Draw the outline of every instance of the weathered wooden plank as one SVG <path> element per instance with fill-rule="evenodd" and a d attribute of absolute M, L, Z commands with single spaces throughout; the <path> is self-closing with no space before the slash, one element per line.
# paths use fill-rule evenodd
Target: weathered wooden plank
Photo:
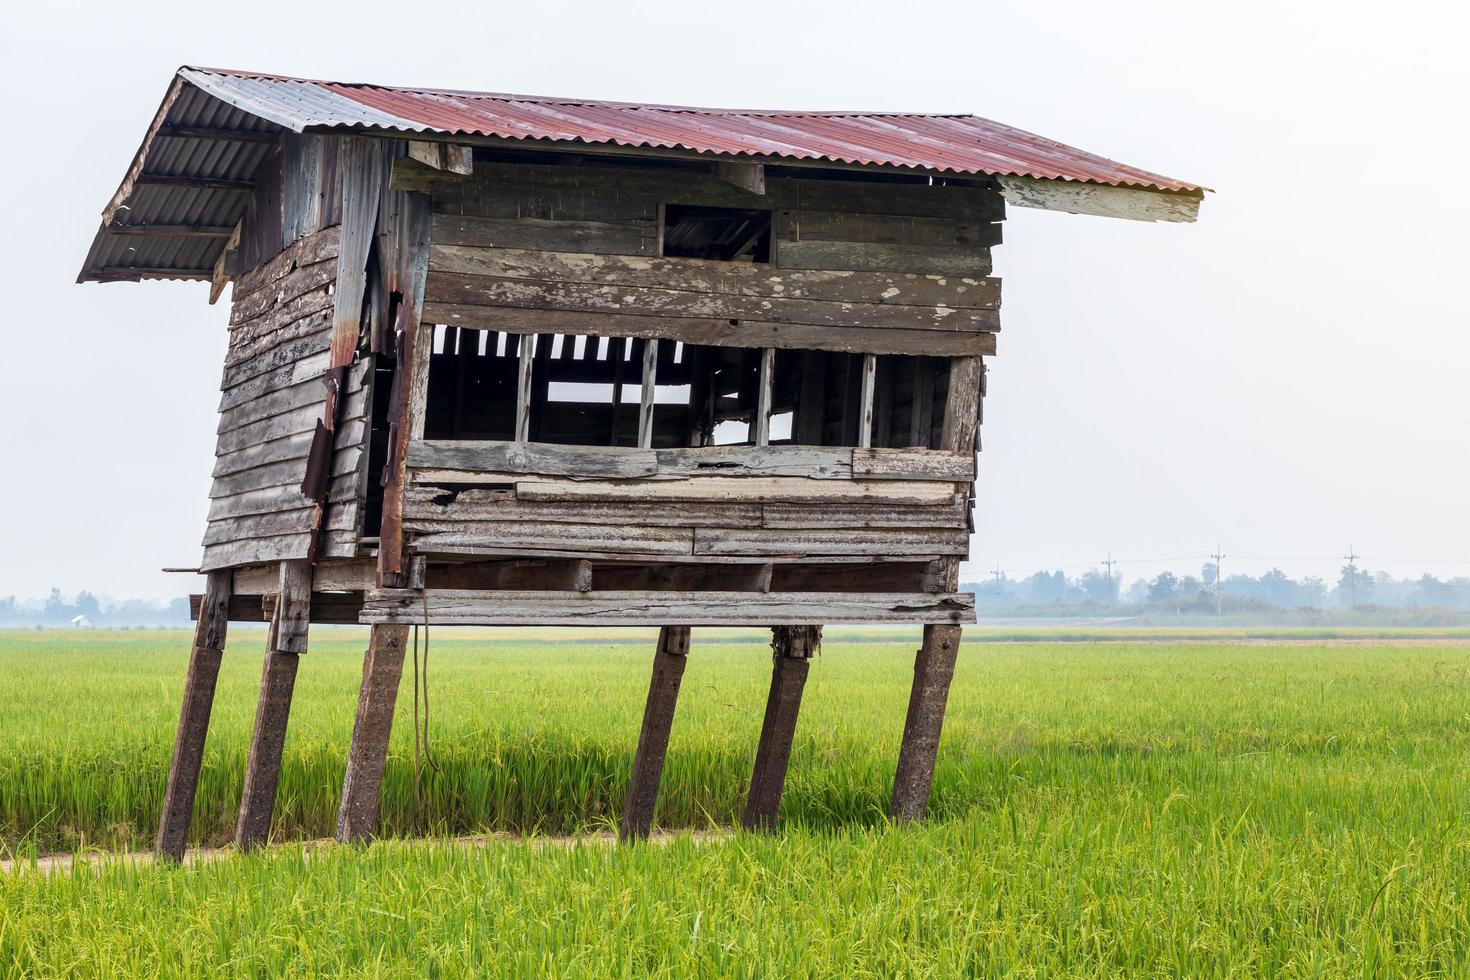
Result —
<path fill-rule="evenodd" d="M 993 332 L 999 328 L 999 315 L 995 309 L 902 305 L 789 298 L 774 295 L 768 298 L 731 293 L 713 293 L 677 288 L 678 280 L 671 280 L 662 287 L 498 278 L 489 276 L 431 271 L 425 301 L 435 304 L 491 306 L 586 313 L 634 313 L 647 316 L 756 320 L 789 324 L 886 329 Z"/>
<path fill-rule="evenodd" d="M 1114 187 L 1066 180 L 1052 180 L 1022 177 L 999 177 L 1001 191 L 1008 203 L 1021 207 L 1144 221 L 1191 222 L 1196 220 L 1202 197 L 1201 193 L 1151 191 L 1141 188 Z"/>
<path fill-rule="evenodd" d="M 644 342 L 644 351 L 637 440 L 638 447 L 647 450 L 652 446 L 656 389 L 656 378 L 660 340 L 650 339 Z M 621 388 L 619 388 L 619 402 L 621 399 Z"/>
<path fill-rule="evenodd" d="M 913 506 L 897 506 L 889 504 L 836 504 L 829 502 L 793 504 L 770 503 L 761 506 L 760 526 L 777 529 L 947 528 L 961 530 L 966 527 L 967 502 L 964 494 L 957 494 L 945 505 Z M 743 523 L 715 524 L 715 526 L 750 527 Z"/>
<path fill-rule="evenodd" d="M 967 456 L 971 465 L 970 481 L 974 481 L 974 457 L 979 423 L 984 367 L 979 357 L 955 358 L 951 364 L 945 414 L 941 436 L 941 444 L 945 449 Z"/>
<path fill-rule="evenodd" d="M 430 487 L 410 487 L 406 493 L 404 511 L 405 529 L 426 531 L 443 530 L 442 523 L 450 522 L 511 521 L 685 527 L 710 526 L 740 527 L 760 524 L 763 519 L 761 505 L 747 503 L 664 501 L 655 502 L 629 501 L 554 502 L 518 500 L 513 491 L 471 489 L 458 492 Z"/>
<path fill-rule="evenodd" d="M 504 189 L 556 188 L 598 194 L 614 192 L 623 197 L 680 204 L 752 208 L 799 208 L 870 213 L 997 220 L 1004 216 L 1004 201 L 992 188 L 955 184 L 938 184 L 920 180 L 905 184 L 892 181 L 837 180 L 803 177 L 767 177 L 764 195 L 722 181 L 716 174 L 648 168 L 631 159 L 626 165 L 592 168 L 549 165 L 477 162 L 473 179 L 454 178 L 411 161 L 395 161 L 391 180 L 395 189 L 433 191 L 437 204 L 441 196 L 452 202 L 468 188 L 473 200 L 510 192 Z"/>
<path fill-rule="evenodd" d="M 687 555 L 691 553 L 694 530 L 684 528 L 621 526 L 506 521 L 465 524 L 463 530 L 422 535 L 415 539 L 415 549 L 421 552 L 431 552 L 440 546 L 481 547 L 502 550 L 547 550 L 565 552 L 615 553 L 625 551 L 648 555 Z"/>
<path fill-rule="evenodd" d="M 216 521 L 227 518 L 272 513 L 311 507 L 313 503 L 299 492 L 299 475 L 296 483 L 257 489 L 226 496 L 212 497 L 207 520 Z"/>
<path fill-rule="evenodd" d="M 788 242 L 811 241 L 850 242 L 918 246 L 993 246 L 1000 243 L 1001 224 L 946 218 L 861 214 L 839 211 L 803 210 L 782 211 L 777 225 L 782 247 Z"/>
<path fill-rule="evenodd" d="M 253 399 L 221 412 L 217 432 L 222 433 L 232 431 L 246 425 L 309 406 L 320 407 L 324 390 L 319 377 L 305 381 L 267 392 Z M 346 399 L 341 410 L 341 419 L 364 417 L 368 409 L 368 392 L 365 386 L 366 362 L 361 362 L 349 370 Z"/>
<path fill-rule="evenodd" d="M 291 534 L 273 537 L 253 539 L 206 547 L 199 567 L 204 571 L 268 561 L 297 558 L 305 558 L 309 542 L 307 534 Z"/>
<path fill-rule="evenodd" d="M 208 546 L 265 537 L 291 534 L 310 531 L 315 508 L 309 507 L 304 509 L 271 512 L 215 519 L 209 523 L 202 543 Z"/>
<path fill-rule="evenodd" d="M 481 472 L 524 473 L 611 478 L 628 478 L 654 475 L 658 470 L 658 458 L 653 450 L 618 447 L 573 446 L 542 443 L 485 441 L 421 440 L 409 444 L 408 465 L 413 468 Z"/>
<path fill-rule="evenodd" d="M 782 269 L 817 269 L 877 272 L 883 271 L 944 276 L 987 277 L 992 267 L 989 246 L 931 246 L 811 240 L 813 241 L 782 241 L 777 251 L 777 266 Z"/>
<path fill-rule="evenodd" d="M 297 298 L 333 284 L 337 275 L 337 259 L 327 259 L 308 266 L 298 268 L 269 285 L 243 297 L 238 296 L 232 300 L 230 319 L 231 325 L 240 325 L 268 315 L 275 310 L 287 308 Z"/>
<path fill-rule="evenodd" d="M 833 270 L 785 270 L 766 263 L 738 263 L 689 258 L 635 257 L 601 254 L 458 246 L 435 243 L 430 250 L 431 271 L 501 278 L 663 288 L 671 286 L 696 292 L 739 295 L 755 298 L 778 298 L 889 305 L 993 309 L 1000 306 L 1001 281 L 995 278 Z"/>
<path fill-rule="evenodd" d="M 313 357 L 328 349 L 330 330 L 320 330 L 313 334 L 296 339 L 270 349 L 255 357 L 226 366 L 223 377 L 222 389 L 232 388 L 259 376 Z"/>
<path fill-rule="evenodd" d="M 775 503 L 823 502 L 833 504 L 939 505 L 952 502 L 954 486 L 937 482 L 816 480 L 799 477 L 700 477 L 683 480 L 605 481 L 547 478 L 528 480 L 506 475 L 503 481 L 514 481 L 518 500 L 582 500 L 717 501 Z M 504 482 L 489 478 L 485 482 Z"/>
<path fill-rule="evenodd" d="M 321 350 L 299 360 L 287 363 L 239 383 L 233 384 L 222 384 L 222 394 L 218 409 L 222 413 L 232 408 L 272 392 L 312 380 L 319 380 L 329 364 L 329 354 L 324 345 Z"/>
<path fill-rule="evenodd" d="M 859 417 L 859 449 L 867 449 L 871 447 L 873 431 L 876 375 L 876 355 L 866 354 L 863 359 Z"/>
<path fill-rule="evenodd" d="M 210 495 L 211 499 L 252 491 L 284 486 L 299 490 L 304 473 L 304 458 L 293 457 L 274 463 L 270 463 L 214 478 L 211 484 Z M 355 448 L 336 453 L 333 462 L 333 476 L 356 472 L 362 456 L 361 451 Z"/>
<path fill-rule="evenodd" d="M 853 451 L 853 474 L 855 478 L 871 479 L 928 480 L 968 483 L 975 479 L 975 457 L 973 452 L 962 450 L 931 450 L 923 448 L 860 448 Z"/>
<path fill-rule="evenodd" d="M 298 269 L 335 259 L 340 247 L 340 226 L 334 224 L 295 242 L 267 261 L 244 273 L 235 282 L 234 297 L 237 301 L 273 283 Z"/>
<path fill-rule="evenodd" d="M 302 461 L 304 475 L 304 463 L 312 441 L 312 434 L 307 432 L 264 443 L 218 457 L 212 475 L 218 477 L 269 464 L 298 459 Z"/>
<path fill-rule="evenodd" d="M 639 315 L 624 313 L 597 313 L 469 305 L 425 301 L 423 312 L 425 322 L 520 334 L 571 334 L 680 340 L 686 344 L 745 348 L 772 347 L 779 349 L 830 350 L 856 353 L 932 355 L 936 356 L 994 355 L 997 341 L 994 333 L 944 330 L 873 329 L 848 326 L 839 327 L 751 320 Z"/>
<path fill-rule="evenodd" d="M 973 594 L 873 593 L 637 592 L 537 592 L 441 590 L 431 589 L 421 592 L 414 590 L 377 590 L 366 593 L 360 621 L 364 623 L 423 623 L 426 601 L 429 623 L 447 625 L 707 625 L 762 626 L 775 622 L 790 625 L 877 622 L 906 623 L 961 623 L 974 621 Z"/>
<path fill-rule="evenodd" d="M 467 215 L 436 214 L 432 218 L 431 241 L 436 244 L 466 246 L 540 249 L 550 251 L 634 255 L 657 255 L 657 224 L 650 221 L 589 221 L 547 220 L 536 218 L 489 218 Z"/>
<path fill-rule="evenodd" d="M 314 430 L 317 422 L 321 417 L 321 405 L 317 404 L 295 409 L 241 426 L 219 435 L 216 447 L 216 456 L 222 456 L 267 442 Z"/>
<path fill-rule="evenodd" d="M 899 557 L 914 554 L 968 554 L 968 533 L 962 529 L 902 528 L 850 529 L 695 528 L 694 533 L 694 555 L 850 555 L 857 554 Z"/>
<path fill-rule="evenodd" d="M 316 307 L 298 316 L 295 310 L 277 320 L 271 313 L 251 323 L 260 327 L 247 338 L 231 335 L 231 347 L 227 350 L 225 364 L 229 366 L 248 360 L 291 341 L 318 334 L 330 326 L 330 299 L 322 289 L 308 295 Z"/>
<path fill-rule="evenodd" d="M 845 447 L 833 447 L 778 445 L 774 446 L 716 446 L 662 449 L 656 450 L 658 475 L 664 477 L 709 476 L 740 477 L 798 477 L 823 480 L 846 480 L 852 477 L 853 450 Z"/>
<path fill-rule="evenodd" d="M 769 447 L 770 421 L 773 394 L 775 349 L 766 348 L 761 351 L 757 389 L 757 400 L 754 423 L 754 443 L 756 447 Z"/>

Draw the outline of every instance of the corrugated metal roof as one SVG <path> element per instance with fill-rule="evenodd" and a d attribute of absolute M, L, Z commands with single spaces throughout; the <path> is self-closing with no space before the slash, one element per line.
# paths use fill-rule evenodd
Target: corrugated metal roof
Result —
<path fill-rule="evenodd" d="M 116 225 L 144 225 L 215 229 L 234 226 L 245 210 L 248 195 L 237 189 L 151 185 L 147 178 L 173 176 L 250 182 L 275 143 L 241 138 L 287 131 L 413 133 L 506 139 L 535 150 L 569 143 L 848 166 L 887 166 L 923 173 L 1049 179 L 1199 196 L 1205 188 L 1129 166 L 1008 126 L 970 115 L 715 109 L 328 82 L 187 66 L 179 70 L 99 228 L 78 281 L 151 278 L 207 279 L 225 244 L 223 237 L 125 234 Z"/>
<path fill-rule="evenodd" d="M 971 115 L 713 109 L 328 82 L 204 68 L 184 68 L 179 75 L 220 99 L 292 130 L 367 129 L 683 150 L 692 152 L 863 165 L 886 165 L 942 173 L 1057 179 L 1176 192 L 1202 193 L 1203 187 L 1128 166 L 1013 127 Z"/>

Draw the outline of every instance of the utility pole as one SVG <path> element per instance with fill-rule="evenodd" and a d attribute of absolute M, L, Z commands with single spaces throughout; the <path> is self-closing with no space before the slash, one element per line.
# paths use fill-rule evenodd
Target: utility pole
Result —
<path fill-rule="evenodd" d="M 1348 572 L 1350 595 L 1350 608 L 1356 609 L 1357 605 L 1356 600 L 1356 585 L 1357 581 L 1355 561 L 1359 558 L 1350 543 L 1349 553 L 1343 557 L 1348 563 Z"/>
<path fill-rule="evenodd" d="M 1112 567 L 1118 562 L 1110 558 L 1111 554 L 1109 551 L 1107 558 L 1101 563 L 1106 566 L 1107 570 L 1106 576 L 1109 582 L 1111 582 L 1111 577 Z"/>
<path fill-rule="evenodd" d="M 1217 617 L 1222 616 L 1222 591 L 1223 575 L 1221 563 L 1226 556 L 1222 553 L 1219 545 L 1217 544 L 1216 553 L 1210 556 L 1214 559 L 1216 567 L 1216 579 Z"/>
<path fill-rule="evenodd" d="M 998 591 L 1000 582 L 1003 577 L 1003 573 L 998 563 L 995 568 L 991 573 L 992 576 Z"/>

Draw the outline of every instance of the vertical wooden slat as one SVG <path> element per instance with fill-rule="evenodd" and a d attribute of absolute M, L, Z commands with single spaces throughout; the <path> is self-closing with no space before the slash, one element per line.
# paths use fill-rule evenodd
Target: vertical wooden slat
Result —
<path fill-rule="evenodd" d="M 311 593 L 311 567 L 304 559 L 281 562 L 280 573 L 280 591 L 270 629 L 257 710 L 247 764 L 236 836 L 237 846 L 246 849 L 263 844 L 268 838 L 279 776 L 284 741 L 300 655 L 306 649 Z"/>
<path fill-rule="evenodd" d="M 932 785 L 943 719 L 961 637 L 961 626 L 929 624 L 924 627 L 922 644 L 916 655 L 913 684 L 895 778 L 890 814 L 895 820 L 910 821 L 922 820 L 926 812 Z"/>
<path fill-rule="evenodd" d="M 530 427 L 530 411 L 534 357 L 536 342 L 536 334 L 524 334 L 519 336 L 517 399 L 516 404 L 515 433 L 515 441 L 523 443 L 529 441 Z"/>
<path fill-rule="evenodd" d="M 863 361 L 860 404 L 858 445 L 862 448 L 869 448 L 872 444 L 874 415 L 874 405 L 876 374 L 876 354 L 866 354 Z"/>
<path fill-rule="evenodd" d="M 643 448 L 650 448 L 652 444 L 656 388 L 656 378 L 658 355 L 660 340 L 651 338 L 643 341 L 644 347 L 638 438 L 638 447 Z"/>
<path fill-rule="evenodd" d="M 775 348 L 764 348 L 761 352 L 754 431 L 754 445 L 765 446 L 769 445 L 770 420 L 773 393 Z"/>
<path fill-rule="evenodd" d="M 612 363 L 612 397 L 609 445 L 617 446 L 619 442 L 622 414 L 622 395 L 625 370 L 625 347 L 632 342 L 628 339 L 613 338 L 608 340 L 608 356 Z"/>
<path fill-rule="evenodd" d="M 785 626 L 773 628 L 773 664 L 772 679 L 742 825 L 750 830 L 769 830 L 775 826 L 789 763 L 802 696 L 809 669 L 809 659 L 820 650 L 821 626 Z"/>
<path fill-rule="evenodd" d="M 232 572 L 227 569 L 209 572 L 194 635 L 176 738 L 165 794 L 155 852 L 159 860 L 181 861 L 186 846 L 216 686 L 228 624 L 228 608 L 232 584 Z"/>
<path fill-rule="evenodd" d="M 928 448 L 930 443 L 930 434 L 932 429 L 934 374 L 933 361 L 928 358 L 916 358 L 910 421 L 909 446 L 917 448 Z"/>
<path fill-rule="evenodd" d="M 339 842 L 367 840 L 378 831 L 380 791 L 408 636 L 408 626 L 377 624 L 371 628 L 364 664 L 359 700 L 348 757 L 335 835 Z"/>
<path fill-rule="evenodd" d="M 650 832 L 682 676 L 686 665 L 690 634 L 690 627 L 664 627 L 660 629 L 651 679 L 626 802 L 620 823 L 619 839 L 624 842 L 646 838 Z"/>
<path fill-rule="evenodd" d="M 824 445 L 825 417 L 825 386 L 826 360 L 831 354 L 819 351 L 802 351 L 802 376 L 796 414 L 794 421 L 795 441 L 802 445 Z"/>
<path fill-rule="evenodd" d="M 949 383 L 942 429 L 941 448 L 948 450 L 964 450 L 974 446 L 978 427 L 983 363 L 979 356 L 951 358 Z"/>

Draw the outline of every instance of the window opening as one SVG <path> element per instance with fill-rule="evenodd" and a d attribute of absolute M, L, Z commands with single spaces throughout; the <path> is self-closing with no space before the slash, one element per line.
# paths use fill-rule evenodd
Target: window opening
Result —
<path fill-rule="evenodd" d="M 664 256 L 765 263 L 770 262 L 772 211 L 678 205 L 664 205 L 663 210 L 662 240 Z"/>

